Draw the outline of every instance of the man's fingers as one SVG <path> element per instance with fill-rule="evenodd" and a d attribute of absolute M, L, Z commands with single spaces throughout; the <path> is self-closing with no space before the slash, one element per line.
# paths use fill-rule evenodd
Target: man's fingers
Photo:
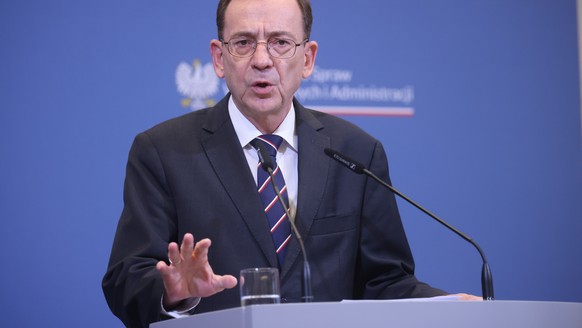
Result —
<path fill-rule="evenodd" d="M 168 257 L 170 264 L 174 264 L 175 265 L 181 262 L 182 260 L 178 246 L 176 243 L 173 242 L 168 245 Z"/>
<path fill-rule="evenodd" d="M 175 266 L 180 264 L 184 261 L 189 261 L 192 259 L 207 261 L 208 249 L 211 244 L 210 239 L 204 239 L 194 244 L 194 236 L 190 233 L 186 233 L 183 239 L 180 248 L 175 242 L 171 242 L 168 246 L 168 256 L 169 262 Z"/>
<path fill-rule="evenodd" d="M 164 283 L 168 300 L 173 299 L 172 295 L 177 299 L 177 295 L 185 295 L 189 297 L 206 297 L 236 286 L 238 282 L 234 276 L 230 275 L 215 275 L 208 262 L 208 252 L 211 245 L 211 240 L 207 238 L 194 243 L 194 238 L 192 234 L 186 233 L 180 246 L 173 242 L 168 245 L 168 257 L 171 264 L 169 266 L 163 261 L 158 262 L 156 267 L 164 279 Z M 179 265 L 183 262 L 187 262 L 182 265 Z"/>
<path fill-rule="evenodd" d="M 199 241 L 198 241 L 195 246 L 193 251 L 191 253 L 191 257 L 194 259 L 206 261 L 207 259 L 208 254 L 208 250 L 211 244 L 211 243 L 210 239 L 203 239 Z"/>
<path fill-rule="evenodd" d="M 218 283 L 222 289 L 229 289 L 235 287 L 237 284 L 237 280 L 234 276 L 230 275 L 223 275 L 225 276 L 220 276 L 218 280 Z"/>
<path fill-rule="evenodd" d="M 459 294 L 455 294 L 458 298 L 459 296 L 459 300 L 468 301 L 483 301 L 483 298 L 478 296 L 473 295 L 464 293 L 457 293 Z"/>
<path fill-rule="evenodd" d="M 160 261 L 156 264 L 156 268 L 161 275 L 163 276 L 167 275 L 167 271 L 169 267 L 164 261 Z"/>
<path fill-rule="evenodd" d="M 182 259 L 189 259 L 192 253 L 194 246 L 194 238 L 192 234 L 188 233 L 187 232 L 184 236 L 180 249 L 180 254 Z"/>

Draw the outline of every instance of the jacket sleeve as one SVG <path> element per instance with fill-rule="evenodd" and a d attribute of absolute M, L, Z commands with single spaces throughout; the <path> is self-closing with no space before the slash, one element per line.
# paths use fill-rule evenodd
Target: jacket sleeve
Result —
<path fill-rule="evenodd" d="M 108 304 L 113 313 L 128 327 L 147 327 L 150 323 L 164 319 L 161 314 L 161 299 L 163 292 L 163 281 L 155 266 L 159 260 L 165 260 L 167 256 L 167 246 L 170 241 L 176 241 L 175 211 L 170 191 L 165 178 L 163 164 L 153 143 L 145 132 L 136 137 L 129 154 L 124 187 L 124 207 L 118 225 L 110 257 L 108 268 L 102 282 L 102 287 Z"/>

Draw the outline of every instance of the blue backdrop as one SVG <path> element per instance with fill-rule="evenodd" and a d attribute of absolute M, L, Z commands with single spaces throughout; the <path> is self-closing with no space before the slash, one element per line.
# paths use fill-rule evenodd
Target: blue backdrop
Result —
<path fill-rule="evenodd" d="M 305 83 L 300 95 L 306 105 L 345 110 L 347 119 L 361 126 L 384 143 L 389 156 L 394 185 L 477 240 L 485 250 L 493 270 L 497 299 L 525 300 L 582 301 L 582 156 L 575 0 L 526 0 L 358 1 L 340 0 L 313 2 L 315 20 L 312 38 L 320 43 L 317 74 Z M 188 112 L 195 103 L 209 103 L 224 94 L 222 81 L 214 95 L 195 99 L 177 91 L 176 70 L 181 62 L 198 69 L 209 63 L 209 40 L 215 36 L 214 18 L 216 1 L 126 1 L 21 0 L 0 2 L 0 233 L 1 281 L 0 327 L 74 326 L 97 327 L 122 326 L 107 308 L 100 287 L 122 203 L 122 187 L 128 150 L 135 134 L 163 120 Z M 480 293 L 480 259 L 473 248 L 405 203 L 399 205 L 416 260 L 418 277 L 436 286 L 455 292 Z"/>

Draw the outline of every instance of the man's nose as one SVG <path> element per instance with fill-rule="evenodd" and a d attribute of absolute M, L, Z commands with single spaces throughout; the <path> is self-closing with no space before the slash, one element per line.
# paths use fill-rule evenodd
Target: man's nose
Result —
<path fill-rule="evenodd" d="M 269 67 L 272 62 L 270 52 L 269 54 L 268 43 L 266 42 L 257 42 L 255 52 L 252 57 L 253 64 L 258 67 L 261 68 Z M 260 47 L 260 45 L 264 45 L 264 47 Z"/>

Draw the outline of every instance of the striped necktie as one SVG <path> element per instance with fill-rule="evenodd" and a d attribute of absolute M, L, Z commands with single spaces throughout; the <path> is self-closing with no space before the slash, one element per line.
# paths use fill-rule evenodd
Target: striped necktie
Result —
<path fill-rule="evenodd" d="M 279 262 L 279 267 L 282 268 L 287 246 L 291 238 L 291 232 L 289 220 L 287 214 L 282 206 L 272 185 L 271 179 L 267 171 L 263 169 L 259 161 L 257 172 L 258 190 L 270 228 L 271 233 Z M 276 164 L 276 157 L 277 151 L 281 145 L 283 140 L 280 136 L 270 134 L 260 136 L 251 141 L 251 145 L 258 149 L 257 143 L 261 142 L 268 151 L 275 166 L 273 174 L 277 186 L 287 207 L 289 206 L 286 184 L 279 166 Z"/>

